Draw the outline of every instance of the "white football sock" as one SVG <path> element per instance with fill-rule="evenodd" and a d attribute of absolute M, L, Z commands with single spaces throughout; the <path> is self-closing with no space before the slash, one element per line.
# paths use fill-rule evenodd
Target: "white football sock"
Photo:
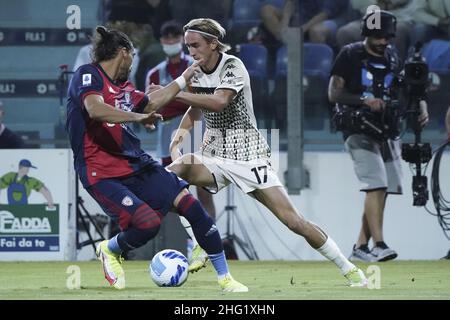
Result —
<path fill-rule="evenodd" d="M 319 248 L 316 250 L 320 253 L 325 257 L 335 263 L 341 271 L 344 276 L 346 274 L 356 266 L 350 262 L 342 253 L 336 243 L 329 236 L 325 243 Z"/>

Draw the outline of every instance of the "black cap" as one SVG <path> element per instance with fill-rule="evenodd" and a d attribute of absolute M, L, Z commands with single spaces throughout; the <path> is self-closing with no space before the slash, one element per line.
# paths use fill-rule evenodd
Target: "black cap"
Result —
<path fill-rule="evenodd" d="M 389 38 L 394 38 L 396 34 L 397 19 L 394 14 L 387 11 L 381 10 L 377 10 L 368 13 L 362 18 L 361 27 L 361 32 L 362 36 L 366 37 Z"/>

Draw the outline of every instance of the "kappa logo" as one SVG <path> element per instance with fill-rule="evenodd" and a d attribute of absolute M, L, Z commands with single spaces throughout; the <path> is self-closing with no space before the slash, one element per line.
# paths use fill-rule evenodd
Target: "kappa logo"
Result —
<path fill-rule="evenodd" d="M 224 80 L 220 83 L 222 84 L 235 85 L 236 85 L 236 83 L 233 79 L 229 79 L 228 80 Z"/>
<path fill-rule="evenodd" d="M 129 196 L 125 196 L 122 201 L 122 205 L 126 206 L 128 207 L 133 205 L 133 201 Z"/>
<path fill-rule="evenodd" d="M 234 73 L 232 72 L 228 72 L 225 74 L 225 78 L 230 77 L 235 77 Z"/>
<path fill-rule="evenodd" d="M 194 75 L 191 80 L 191 83 L 199 83 L 199 80 L 197 76 L 195 75 Z"/>
<path fill-rule="evenodd" d="M 92 74 L 83 74 L 82 77 L 82 85 L 85 86 L 91 85 L 92 81 Z"/>
<path fill-rule="evenodd" d="M 230 64 L 226 66 L 225 70 L 234 69 L 236 66 L 234 64 Z"/>

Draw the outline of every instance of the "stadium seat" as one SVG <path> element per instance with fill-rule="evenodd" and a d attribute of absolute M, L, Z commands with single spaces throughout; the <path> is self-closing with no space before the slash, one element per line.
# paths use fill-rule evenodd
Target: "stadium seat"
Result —
<path fill-rule="evenodd" d="M 304 68 L 303 73 L 305 116 L 305 128 L 308 130 L 323 130 L 325 119 L 329 116 L 327 94 L 326 90 L 334 56 L 332 49 L 328 45 L 322 44 L 304 43 L 303 50 L 303 64 Z M 276 60 L 275 83 L 275 88 L 273 97 L 277 112 L 277 121 L 280 128 L 286 127 L 286 112 L 287 98 L 286 93 L 287 79 L 287 48 L 284 46 L 278 50 Z"/>
<path fill-rule="evenodd" d="M 260 22 L 260 8 L 263 1 L 257 0 L 234 0 L 233 7 L 232 20 L 233 24 L 256 24 Z"/>
<path fill-rule="evenodd" d="M 423 54 L 429 66 L 429 70 L 436 73 L 450 75 L 450 41 L 440 40 L 432 40 L 424 46 L 423 50 Z"/>
<path fill-rule="evenodd" d="M 254 27 L 257 27 L 261 22 L 260 15 L 260 11 L 263 1 L 261 0 L 234 0 L 233 5 L 231 18 L 229 22 L 229 28 L 228 37 L 229 41 L 233 46 L 240 43 L 247 42 L 247 37 L 248 31 Z"/>
<path fill-rule="evenodd" d="M 267 77 L 267 61 L 268 55 L 266 47 L 262 45 L 258 44 L 242 44 L 237 46 L 238 50 L 238 54 L 240 58 L 243 62 L 247 69 L 247 70 L 259 73 L 264 77 Z"/>
<path fill-rule="evenodd" d="M 333 51 L 327 44 L 322 44 L 304 43 L 304 72 L 306 75 L 319 76 L 323 77 L 324 79 L 328 79 L 331 69 L 333 61 L 334 56 Z"/>
<path fill-rule="evenodd" d="M 329 74 L 332 66 L 334 56 L 333 51 L 328 45 L 324 44 L 304 43 L 303 47 L 304 73 L 305 76 L 320 76 L 325 79 L 329 78 Z M 279 49 L 277 53 L 276 64 L 276 75 L 287 75 L 287 49 L 285 45 Z"/>
<path fill-rule="evenodd" d="M 255 115 L 258 121 L 262 126 L 266 126 L 265 122 L 273 117 L 268 107 L 267 101 L 268 97 L 267 61 L 267 50 L 263 45 L 255 44 L 241 44 L 237 46 L 239 58 L 242 60 L 248 71 L 250 77 Z"/>

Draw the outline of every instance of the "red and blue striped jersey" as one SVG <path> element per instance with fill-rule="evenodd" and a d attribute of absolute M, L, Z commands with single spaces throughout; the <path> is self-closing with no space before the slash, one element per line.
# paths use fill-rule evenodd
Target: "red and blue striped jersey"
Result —
<path fill-rule="evenodd" d="M 115 124 L 102 122 L 91 119 L 84 105 L 84 98 L 91 94 L 101 95 L 105 103 L 114 108 L 120 109 L 125 111 L 142 112 L 148 102 L 148 97 L 142 92 L 137 90 L 130 82 L 121 83 L 113 82 L 99 64 L 86 64 L 77 69 L 72 78 L 68 88 L 67 121 L 66 125 L 74 157 L 74 166 L 85 188 L 103 179 L 130 176 L 147 166 L 156 162 L 153 158 L 142 150 L 140 140 L 126 123 Z"/>

